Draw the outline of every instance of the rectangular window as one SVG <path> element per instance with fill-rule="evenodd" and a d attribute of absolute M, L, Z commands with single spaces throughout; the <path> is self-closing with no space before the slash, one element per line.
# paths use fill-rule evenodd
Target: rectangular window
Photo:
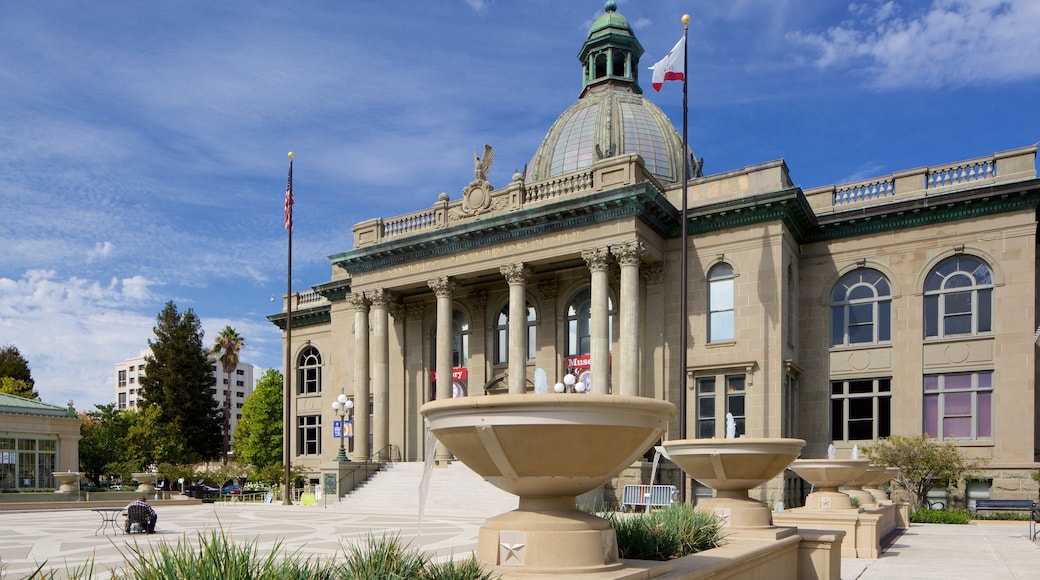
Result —
<path fill-rule="evenodd" d="M 716 394 L 715 381 L 714 377 L 703 378 L 697 379 L 697 415 L 696 438 L 709 438 L 716 437 L 715 400 Z"/>
<path fill-rule="evenodd" d="M 986 372 L 926 375 L 923 382 L 924 396 L 924 430 L 930 437 L 938 439 L 992 439 L 992 371 Z"/>
<path fill-rule="evenodd" d="M 831 416 L 832 440 L 837 441 L 863 441 L 875 440 L 891 435 L 891 378 L 866 378 L 831 382 Z"/>
<path fill-rule="evenodd" d="M 118 409 L 125 409 L 127 406 L 127 393 L 118 393 Z"/>
<path fill-rule="evenodd" d="M 244 392 L 240 391 L 236 391 L 236 397 L 240 398 L 244 398 L 245 395 Z"/>
<path fill-rule="evenodd" d="M 240 387 L 244 386 L 244 381 L 239 380 L 237 381 L 236 382 L 236 386 Z"/>
<path fill-rule="evenodd" d="M 236 374 L 240 376 L 245 375 L 244 370 L 240 369 L 236 369 Z"/>
<path fill-rule="evenodd" d="M 298 369 L 297 393 L 300 395 L 320 393 L 320 387 L 321 367 L 314 366 Z"/>
<path fill-rule="evenodd" d="M 134 365 L 130 365 L 132 366 L 129 366 L 129 371 L 132 372 L 135 370 L 135 366 Z"/>
<path fill-rule="evenodd" d="M 735 336 L 734 325 L 735 321 L 734 308 L 734 282 L 732 278 L 709 282 L 710 303 L 709 324 L 709 341 L 733 340 Z"/>
<path fill-rule="evenodd" d="M 726 399 L 726 407 L 727 413 L 732 415 L 735 422 L 735 436 L 739 437 L 746 434 L 745 387 L 746 379 L 746 375 L 743 374 L 739 375 L 731 375 L 726 377 L 726 384 L 727 388 Z"/>
<path fill-rule="evenodd" d="M 321 415 L 298 416 L 297 441 L 297 455 L 319 455 L 321 452 Z"/>
<path fill-rule="evenodd" d="M 118 370 L 118 378 L 117 387 L 125 387 L 127 383 L 127 370 Z"/>

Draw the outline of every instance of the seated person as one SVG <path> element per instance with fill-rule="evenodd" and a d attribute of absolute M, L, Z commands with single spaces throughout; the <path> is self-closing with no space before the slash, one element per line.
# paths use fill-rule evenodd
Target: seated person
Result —
<path fill-rule="evenodd" d="M 138 523 L 138 519 L 143 515 L 143 523 L 146 525 L 146 534 L 153 534 L 157 519 L 157 514 L 153 508 L 147 503 L 147 499 L 145 495 L 140 495 L 137 499 L 129 504 L 126 508 L 128 516 L 126 526 L 127 533 L 130 532 L 132 523 Z"/>

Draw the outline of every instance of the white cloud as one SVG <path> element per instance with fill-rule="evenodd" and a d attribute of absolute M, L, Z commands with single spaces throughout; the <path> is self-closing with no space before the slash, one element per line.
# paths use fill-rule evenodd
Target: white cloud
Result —
<path fill-rule="evenodd" d="M 869 4 L 853 4 L 848 7 L 853 18 L 821 33 L 792 33 L 790 38 L 809 47 L 814 53 L 813 62 L 820 68 L 848 67 L 862 68 L 869 84 L 879 88 L 935 88 L 1030 80 L 1040 75 L 1040 3 L 1030 0 L 933 0 L 926 10 L 908 15 L 901 2 L 891 1 Z"/>
<path fill-rule="evenodd" d="M 103 242 L 97 242 L 92 250 L 88 251 L 87 258 L 89 262 L 97 259 L 106 257 L 111 253 L 113 246 L 112 242 L 107 241 Z"/>

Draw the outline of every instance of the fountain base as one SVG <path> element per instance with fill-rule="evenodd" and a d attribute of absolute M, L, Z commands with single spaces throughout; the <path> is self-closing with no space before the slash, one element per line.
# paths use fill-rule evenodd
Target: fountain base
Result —
<path fill-rule="evenodd" d="M 564 509 L 532 511 L 522 508 L 490 518 L 480 530 L 477 554 L 478 559 L 495 567 L 496 571 L 503 573 L 542 574 L 577 574 L 607 572 L 621 569 L 623 565 L 618 556 L 616 534 L 605 519 L 574 509 Z"/>
<path fill-rule="evenodd" d="M 762 502 L 749 498 L 746 492 L 740 491 L 738 497 L 727 497 L 727 493 L 723 491 L 718 491 L 716 497 L 700 500 L 697 505 L 697 509 L 715 514 L 726 528 L 768 528 L 773 526 L 771 510 Z"/>
<path fill-rule="evenodd" d="M 847 493 L 840 492 L 835 489 L 823 489 L 809 494 L 806 498 L 804 506 L 805 509 L 853 509 L 851 498 Z"/>

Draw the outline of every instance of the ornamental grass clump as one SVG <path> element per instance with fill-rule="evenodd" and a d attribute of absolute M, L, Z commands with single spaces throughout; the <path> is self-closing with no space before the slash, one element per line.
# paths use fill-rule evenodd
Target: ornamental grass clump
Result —
<path fill-rule="evenodd" d="M 664 561 L 678 558 L 720 546 L 723 539 L 721 524 L 713 514 L 696 510 L 692 505 L 679 504 L 645 514 L 620 514 L 612 512 L 605 515 L 616 533 L 619 557 L 626 559 Z"/>

